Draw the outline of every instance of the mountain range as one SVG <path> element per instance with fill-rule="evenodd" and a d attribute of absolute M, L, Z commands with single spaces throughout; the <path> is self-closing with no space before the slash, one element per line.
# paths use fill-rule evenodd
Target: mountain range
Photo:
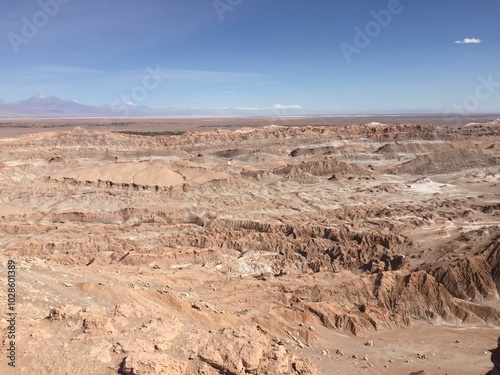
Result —
<path fill-rule="evenodd" d="M 41 95 L 35 95 L 28 99 L 14 102 L 7 102 L 0 99 L 0 118 L 47 117 L 139 117 L 166 116 L 270 116 L 303 115 L 309 112 L 297 106 L 289 106 L 291 107 L 277 105 L 267 108 L 234 108 L 230 107 L 222 108 L 189 108 L 185 109 L 167 108 L 158 109 L 145 106 L 128 105 L 121 102 L 115 106 L 109 105 L 96 106 L 94 105 L 87 105 L 71 100 L 66 100 L 53 96 L 49 97 L 45 97 Z"/>
<path fill-rule="evenodd" d="M 398 109 L 381 111 L 377 110 L 347 111 L 342 114 L 336 111 L 312 111 L 296 105 L 284 105 L 278 104 L 265 108 L 226 107 L 214 108 L 203 107 L 181 108 L 154 108 L 132 104 L 118 103 L 114 105 L 87 105 L 71 100 L 65 100 L 54 96 L 46 97 L 39 95 L 34 95 L 28 99 L 12 102 L 7 102 L 0 99 L 0 118 L 34 118 L 43 117 L 47 118 L 62 117 L 132 117 L 207 116 L 221 117 L 228 116 L 270 116 L 274 117 L 285 116 L 313 116 L 317 115 L 336 116 L 357 115 L 361 116 L 374 115 L 412 115 L 441 114 L 446 112 L 433 109 L 412 109 L 404 110 Z"/>

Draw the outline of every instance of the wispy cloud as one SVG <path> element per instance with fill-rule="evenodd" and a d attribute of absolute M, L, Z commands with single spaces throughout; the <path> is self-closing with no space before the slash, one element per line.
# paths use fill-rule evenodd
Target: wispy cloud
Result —
<path fill-rule="evenodd" d="M 459 40 L 455 41 L 455 44 L 478 44 L 482 42 L 482 40 L 481 39 L 473 38 L 464 38 L 463 40 Z"/>
<path fill-rule="evenodd" d="M 204 82 L 227 83 L 251 81 L 261 81 L 268 78 L 265 74 L 246 72 L 212 71 L 163 68 L 158 64 L 153 64 L 149 67 L 155 71 L 157 75 L 170 81 L 183 82 Z M 26 75 L 43 76 L 51 77 L 56 76 L 75 76 L 86 77 L 91 76 L 104 79 L 108 78 L 119 79 L 123 81 L 131 81 L 143 79 L 147 67 L 133 70 L 118 70 L 113 72 L 78 66 L 60 65 L 41 65 L 17 69 L 17 73 L 24 76 Z"/>
<path fill-rule="evenodd" d="M 301 106 L 297 105 L 288 105 L 278 104 L 274 104 L 272 108 L 273 109 L 281 110 L 294 109 L 303 109 Z"/>
<path fill-rule="evenodd" d="M 296 110 L 303 109 L 303 107 L 299 105 L 292 105 L 274 104 L 273 106 L 267 107 L 237 107 L 234 109 L 250 111 L 271 110 Z"/>
<path fill-rule="evenodd" d="M 256 111 L 268 109 L 270 108 L 249 107 L 234 107 L 234 109 L 244 111 Z"/>
<path fill-rule="evenodd" d="M 298 110 L 303 109 L 303 107 L 299 105 L 290 105 L 274 104 L 274 105 L 266 107 L 245 107 L 241 106 L 235 107 L 192 107 L 192 109 L 197 109 L 226 110 L 230 109 L 242 111 L 260 111 L 283 110 Z"/>
<path fill-rule="evenodd" d="M 63 65 L 42 65 L 33 69 L 42 73 L 65 74 L 91 74 L 102 73 L 102 71 L 86 67 L 75 66 Z"/>

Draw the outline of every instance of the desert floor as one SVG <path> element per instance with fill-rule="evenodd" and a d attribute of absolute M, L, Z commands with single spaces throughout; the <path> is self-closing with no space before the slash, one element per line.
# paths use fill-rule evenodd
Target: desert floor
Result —
<path fill-rule="evenodd" d="M 303 374 L 388 374 L 479 375 L 491 370 L 490 353 L 500 335 L 500 121 L 477 118 L 479 124 L 449 126 L 429 118 L 384 118 L 369 119 L 307 119 L 154 119 L 117 122 L 113 120 L 2 120 L 0 126 L 0 218 L 1 374 Z M 16 263 L 16 369 L 8 366 L 9 333 L 7 272 L 9 259 Z"/>

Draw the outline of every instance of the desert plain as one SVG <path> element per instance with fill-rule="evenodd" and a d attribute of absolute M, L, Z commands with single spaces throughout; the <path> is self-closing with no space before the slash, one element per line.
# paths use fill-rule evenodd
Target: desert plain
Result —
<path fill-rule="evenodd" d="M 490 353 L 500 332 L 500 120 L 480 118 L 477 123 L 454 126 L 417 119 L 357 119 L 330 125 L 329 120 L 292 119 L 276 121 L 257 119 L 191 119 L 189 124 L 174 120 L 150 120 L 137 129 L 134 122 L 118 124 L 104 120 L 92 127 L 89 120 L 58 120 L 46 126 L 31 120 L 0 123 L 0 218 L 1 374 L 70 374 L 181 375 L 250 374 L 343 375 L 386 374 L 479 375 L 491 370 Z M 16 368 L 8 367 L 7 276 L 9 260 L 16 263 Z"/>

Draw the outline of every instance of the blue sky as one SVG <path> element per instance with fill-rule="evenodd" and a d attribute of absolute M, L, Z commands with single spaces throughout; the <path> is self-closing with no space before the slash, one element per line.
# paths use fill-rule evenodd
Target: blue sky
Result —
<path fill-rule="evenodd" d="M 94 105 L 110 105 L 118 100 L 160 108 L 277 108 L 283 110 L 301 108 L 315 112 L 338 113 L 428 110 L 442 112 L 462 106 L 468 111 L 500 112 L 500 0 L 313 0 L 43 0 L 39 1 L 8 0 L 0 2 L 0 99 L 13 102 L 37 94 L 60 97 Z M 354 39 L 359 30 L 367 36 Z M 156 77 L 148 77 L 153 69 Z"/>

